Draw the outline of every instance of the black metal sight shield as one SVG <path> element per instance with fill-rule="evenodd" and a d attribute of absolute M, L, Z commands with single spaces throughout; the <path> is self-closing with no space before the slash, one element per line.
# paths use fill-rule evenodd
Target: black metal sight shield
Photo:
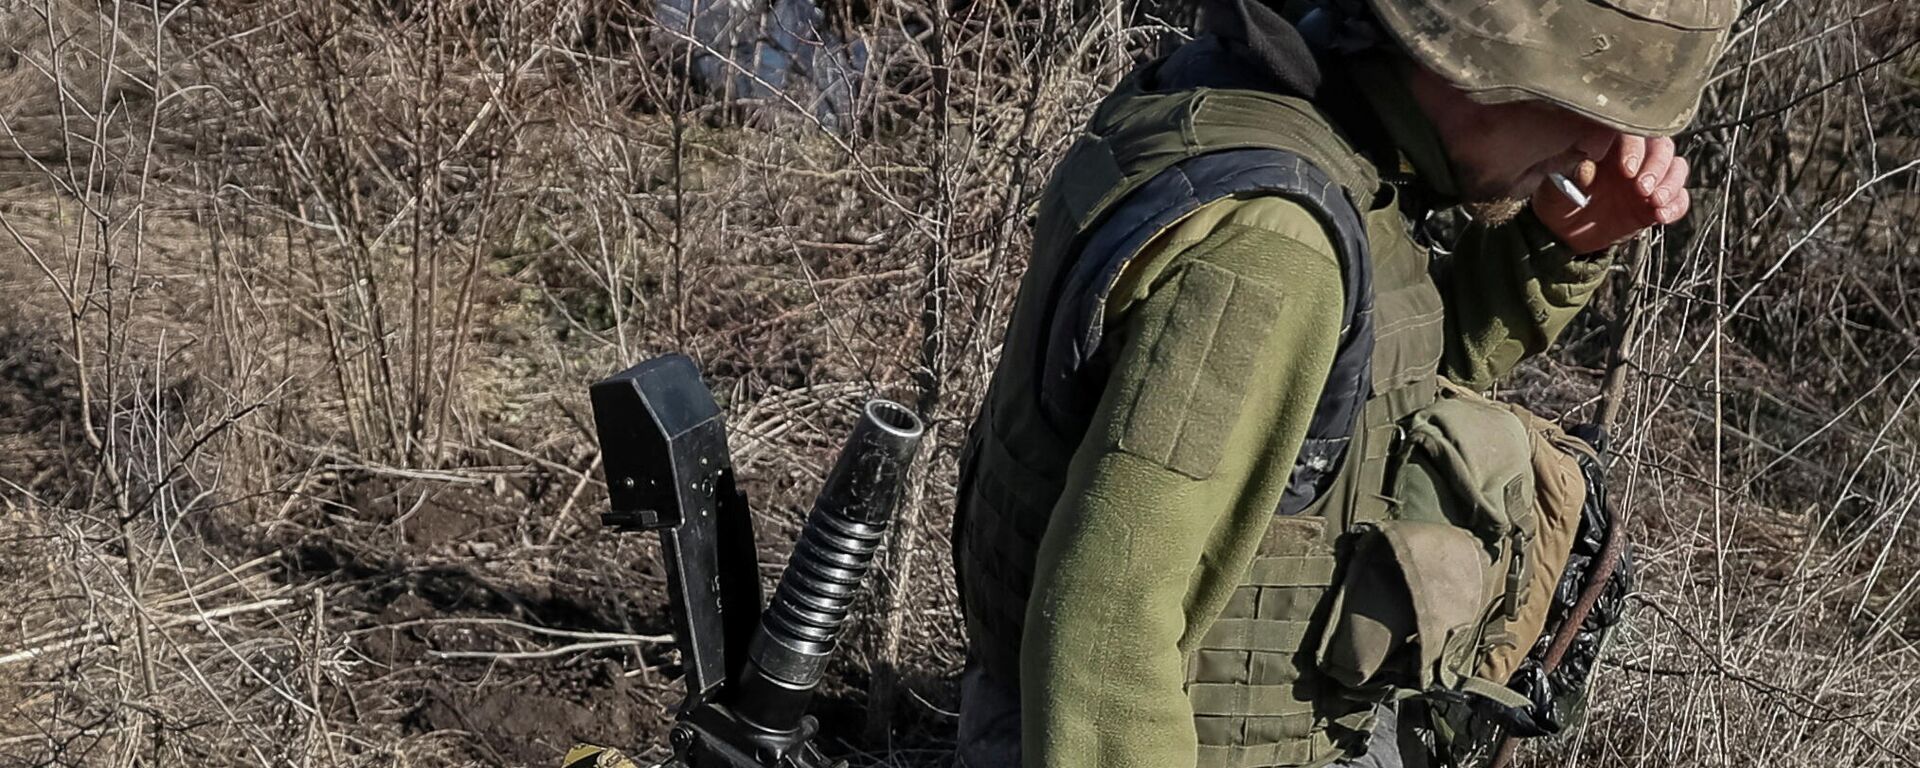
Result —
<path fill-rule="evenodd" d="M 661 533 L 675 635 L 686 671 L 687 696 L 682 710 L 704 703 L 737 675 L 745 658 L 747 642 L 758 623 L 761 601 L 752 528 L 746 501 L 735 485 L 724 419 L 693 362 L 683 355 L 667 355 L 647 361 L 597 383 L 589 388 L 611 505 L 602 522 L 621 530 L 657 530 Z"/>

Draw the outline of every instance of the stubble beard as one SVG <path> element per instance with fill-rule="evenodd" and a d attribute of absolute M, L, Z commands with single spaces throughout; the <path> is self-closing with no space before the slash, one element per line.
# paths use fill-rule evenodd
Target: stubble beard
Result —
<path fill-rule="evenodd" d="M 1463 204 L 1466 210 L 1474 220 L 1483 222 L 1488 226 L 1499 226 L 1513 221 L 1525 208 L 1527 201 L 1517 197 L 1507 196 Z"/>
<path fill-rule="evenodd" d="M 1525 209 L 1530 192 L 1521 186 L 1525 179 L 1507 179 L 1474 173 L 1471 168 L 1462 174 L 1461 190 L 1465 201 L 1462 206 L 1472 219 L 1490 226 L 1498 226 L 1511 222 Z"/>

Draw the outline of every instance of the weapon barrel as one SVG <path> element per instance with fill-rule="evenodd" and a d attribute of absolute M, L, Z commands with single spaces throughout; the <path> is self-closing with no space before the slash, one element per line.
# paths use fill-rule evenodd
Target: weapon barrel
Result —
<path fill-rule="evenodd" d="M 748 661 L 731 704 L 743 718 L 768 731 L 783 732 L 800 728 L 812 694 L 819 683 L 900 498 L 908 470 L 925 428 L 913 412 L 899 404 L 882 399 L 869 401 L 822 489 L 748 649 Z"/>

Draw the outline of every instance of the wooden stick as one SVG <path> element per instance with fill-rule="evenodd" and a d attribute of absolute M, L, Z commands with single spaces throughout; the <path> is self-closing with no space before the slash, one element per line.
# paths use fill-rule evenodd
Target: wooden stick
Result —
<path fill-rule="evenodd" d="M 1608 443 L 1624 399 L 1629 359 L 1627 344 L 1638 323 L 1641 314 L 1635 304 L 1640 283 L 1640 271 L 1647 268 L 1649 241 L 1643 236 L 1634 241 L 1631 248 L 1632 257 L 1619 299 L 1618 310 L 1609 324 L 1611 336 L 1607 370 L 1603 380 L 1601 401 L 1595 417 Z M 1556 671 L 1609 582 L 1625 546 L 1625 518 L 1617 518 L 1609 525 L 1605 541 L 1584 588 L 1543 659 L 1541 667 L 1543 677 Z M 1490 768 L 1506 768 L 1516 754 L 1520 738 L 1509 732 L 1502 737 Z"/>

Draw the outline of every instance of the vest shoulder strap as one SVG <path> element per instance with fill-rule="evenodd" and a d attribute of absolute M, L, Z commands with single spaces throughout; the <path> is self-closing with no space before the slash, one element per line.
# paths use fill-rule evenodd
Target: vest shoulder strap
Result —
<path fill-rule="evenodd" d="M 1164 92 L 1144 90 L 1157 68 L 1150 65 L 1123 82 L 1101 106 L 1061 166 L 1076 169 L 1074 174 L 1054 178 L 1059 189 L 1053 190 L 1077 230 L 1085 233 L 1096 227 L 1120 201 L 1170 167 L 1198 154 L 1241 149 L 1276 149 L 1296 154 L 1310 161 L 1327 178 L 1346 191 L 1354 205 L 1365 208 L 1380 182 L 1377 170 L 1345 144 L 1329 122 L 1312 103 L 1299 98 L 1260 91 L 1202 87 Z"/>

